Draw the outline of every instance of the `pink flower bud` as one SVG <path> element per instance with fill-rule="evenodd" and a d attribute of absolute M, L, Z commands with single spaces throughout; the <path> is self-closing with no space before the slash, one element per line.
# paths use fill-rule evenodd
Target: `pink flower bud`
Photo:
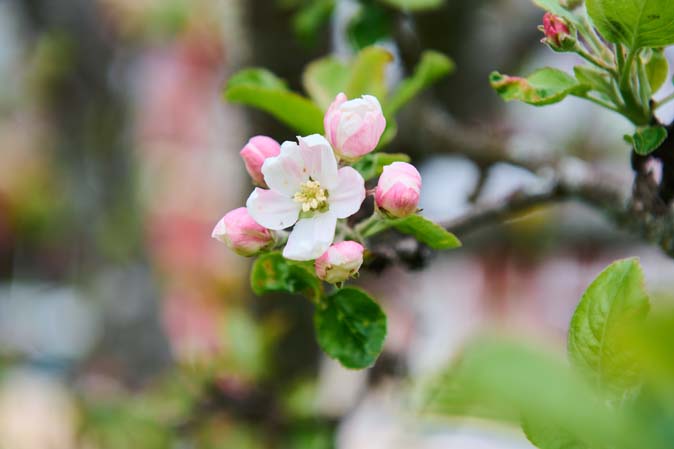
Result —
<path fill-rule="evenodd" d="M 572 38 L 569 26 L 564 19 L 549 12 L 543 16 L 543 27 L 542 29 L 546 37 L 543 41 L 549 45 L 553 50 L 560 51 L 570 51 L 576 44 L 575 38 Z"/>
<path fill-rule="evenodd" d="M 233 210 L 226 214 L 216 225 L 212 233 L 212 237 L 224 243 L 231 249 L 238 254 L 244 256 L 252 256 L 268 246 L 274 241 L 274 237 L 269 229 L 263 227 L 256 222 L 250 215 L 245 207 L 241 207 Z"/>
<path fill-rule="evenodd" d="M 375 201 L 380 210 L 393 217 L 402 218 L 417 212 L 422 183 L 420 174 L 415 167 L 410 164 L 402 162 L 395 162 L 383 168 L 375 193 Z"/>
<path fill-rule="evenodd" d="M 374 150 L 377 146 L 386 126 L 386 122 L 379 102 L 375 96 L 365 95 L 360 98 L 348 101 L 345 93 L 339 93 L 324 117 L 324 124 L 326 135 L 336 154 L 342 159 L 349 161 L 354 161 Z"/>
<path fill-rule="evenodd" d="M 244 148 L 239 152 L 244 161 L 246 169 L 256 185 L 263 187 L 267 187 L 262 173 L 261 168 L 265 160 L 270 157 L 274 157 L 280 154 L 280 147 L 279 143 L 270 137 L 262 136 L 256 136 L 251 138 Z"/>
<path fill-rule="evenodd" d="M 337 283 L 342 282 L 357 274 L 363 262 L 363 253 L 364 249 L 362 245 L 353 241 L 344 241 L 332 245 L 326 252 L 315 261 L 315 268 L 317 276 L 321 279 L 329 283 Z"/>

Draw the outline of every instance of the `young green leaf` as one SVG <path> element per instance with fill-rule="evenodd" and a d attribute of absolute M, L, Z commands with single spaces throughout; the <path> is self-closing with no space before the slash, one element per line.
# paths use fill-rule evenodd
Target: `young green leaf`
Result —
<path fill-rule="evenodd" d="M 380 176 L 385 166 L 393 163 L 394 162 L 409 162 L 411 158 L 407 155 L 402 153 L 370 153 L 353 165 L 354 168 L 360 172 L 360 173 L 366 181 Z"/>
<path fill-rule="evenodd" d="M 422 91 L 443 77 L 453 72 L 455 66 L 453 61 L 449 58 L 441 53 L 433 51 L 426 51 L 422 54 L 420 62 L 416 65 L 413 75 L 403 81 L 384 106 L 384 110 L 387 117 L 392 117 L 406 104 Z"/>
<path fill-rule="evenodd" d="M 656 127 L 649 127 L 638 130 L 633 136 L 626 136 L 625 139 L 628 143 L 632 144 L 636 153 L 644 156 L 649 154 L 658 149 L 664 142 L 667 139 L 668 133 L 664 127 L 658 126 Z"/>
<path fill-rule="evenodd" d="M 540 106 L 552 104 L 562 101 L 566 96 L 577 93 L 583 90 L 583 86 L 574 78 L 565 72 L 552 68 L 543 68 L 536 71 L 526 78 L 509 76 L 494 72 L 490 75 L 490 84 L 502 98 L 507 101 L 518 100 L 536 106 Z"/>
<path fill-rule="evenodd" d="M 380 0 L 381 2 L 400 9 L 406 11 L 419 11 L 432 9 L 440 7 L 444 4 L 444 0 Z"/>
<path fill-rule="evenodd" d="M 320 296 L 322 288 L 321 283 L 310 268 L 304 264 L 287 260 L 279 253 L 275 252 L 262 255 L 257 258 L 251 270 L 251 287 L 254 293 L 258 295 L 275 292 L 301 294 L 311 299 L 316 299 Z"/>
<path fill-rule="evenodd" d="M 633 51 L 646 47 L 663 47 L 674 44 L 674 10 L 670 0 L 587 0 L 587 10 L 594 24 L 604 37 L 611 42 L 624 44 Z"/>
<path fill-rule="evenodd" d="M 414 237 L 420 242 L 428 246 L 433 249 L 438 250 L 452 249 L 460 247 L 461 243 L 457 237 L 437 224 L 417 214 L 400 219 L 394 221 L 393 227 L 400 232 Z"/>
<path fill-rule="evenodd" d="M 344 366 L 351 369 L 362 369 L 371 366 L 382 351 L 387 330 L 386 317 L 379 305 L 366 293 L 359 289 L 349 287 L 339 290 L 327 298 L 324 303 L 317 306 L 314 317 L 315 328 L 318 342 L 322 349 L 331 357 L 337 360 Z"/>
<path fill-rule="evenodd" d="M 572 363 L 583 372 L 593 384 L 605 391 L 615 393 L 622 398 L 624 393 L 639 385 L 639 367 L 635 362 L 634 355 L 625 344 L 624 332 L 644 319 L 649 309 L 649 299 L 644 287 L 643 274 L 637 259 L 627 259 L 613 263 L 597 277 L 585 292 L 572 318 L 568 336 L 568 351 Z"/>
<path fill-rule="evenodd" d="M 580 441 L 571 433 L 555 425 L 551 425 L 544 420 L 536 417 L 523 417 L 522 422 L 522 429 L 530 442 L 540 449 L 588 449 L 588 446 Z"/>
<path fill-rule="evenodd" d="M 601 97 L 610 102 L 613 89 L 609 75 L 605 72 L 585 66 L 577 66 L 573 68 L 575 76 L 579 83 L 588 90 L 591 90 L 599 93 Z"/>
<path fill-rule="evenodd" d="M 385 76 L 385 71 L 389 63 L 393 62 L 393 55 L 388 51 L 380 47 L 373 46 L 366 48 L 359 52 L 353 64 L 350 78 L 346 86 L 346 94 L 348 98 L 355 98 L 366 94 L 375 96 L 379 99 L 385 98 L 387 92 Z"/>
<path fill-rule="evenodd" d="M 664 55 L 664 51 L 661 49 L 653 49 L 645 62 L 645 68 L 651 92 L 656 93 L 665 83 L 669 75 L 669 64 L 667 59 Z"/>
<path fill-rule="evenodd" d="M 421 388 L 422 411 L 449 416 L 475 416 L 508 421 L 519 420 L 523 416 L 525 421 L 533 419 L 552 427 L 562 429 L 571 434 L 575 440 L 586 442 L 588 447 L 637 448 L 634 441 L 644 444 L 641 436 L 620 414 L 610 412 L 588 385 L 561 360 L 547 352 L 503 339 L 490 338 L 477 341 L 469 345 L 462 353 L 456 363 Z M 538 442 L 549 443 L 538 447 L 549 449 L 551 441 L 543 441 L 544 436 L 538 434 L 534 437 Z"/>
<path fill-rule="evenodd" d="M 461 243 L 457 237 L 437 224 L 419 215 L 415 214 L 407 217 L 396 219 L 383 219 L 367 229 L 364 233 L 364 237 L 370 237 L 388 229 L 393 228 L 402 233 L 413 236 L 417 240 L 433 249 L 438 250 L 454 249 L 460 247 Z"/>
<path fill-rule="evenodd" d="M 289 90 L 284 82 L 272 73 L 264 69 L 257 69 L 253 68 L 241 71 L 229 79 L 223 96 L 230 102 L 239 103 L 254 107 L 269 113 L 279 120 L 302 134 L 322 133 L 323 127 L 323 111 L 310 100 L 296 93 Z"/>
<path fill-rule="evenodd" d="M 303 84 L 306 91 L 322 110 L 326 111 L 335 98 L 338 93 L 345 91 L 350 75 L 350 68 L 336 57 L 330 56 L 312 62 L 306 68 L 303 74 Z"/>

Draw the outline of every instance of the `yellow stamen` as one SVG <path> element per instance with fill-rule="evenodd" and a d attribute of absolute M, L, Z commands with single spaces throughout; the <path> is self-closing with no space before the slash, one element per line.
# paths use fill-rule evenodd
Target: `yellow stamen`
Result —
<path fill-rule="evenodd" d="M 304 212 L 311 212 L 325 208 L 327 205 L 327 194 L 326 190 L 322 188 L 319 182 L 311 179 L 300 185 L 299 191 L 293 196 L 293 200 L 301 204 L 302 210 Z"/>

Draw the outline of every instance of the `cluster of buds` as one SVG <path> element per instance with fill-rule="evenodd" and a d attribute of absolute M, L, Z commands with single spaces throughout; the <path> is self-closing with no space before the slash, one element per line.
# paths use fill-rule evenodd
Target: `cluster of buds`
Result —
<path fill-rule="evenodd" d="M 577 45 L 577 40 L 576 33 L 570 23 L 563 18 L 548 12 L 543 16 L 543 25 L 538 27 L 545 35 L 541 42 L 546 44 L 555 51 L 560 52 L 566 52 L 573 51 Z"/>
<path fill-rule="evenodd" d="M 358 212 L 367 194 L 363 177 L 350 165 L 375 150 L 386 127 L 386 122 L 378 99 L 368 95 L 350 100 L 341 92 L 329 108 L 324 118 L 325 136 L 314 134 L 281 144 L 266 136 L 254 136 L 240 152 L 247 171 L 256 187 L 247 199 L 246 206 L 231 211 L 220 220 L 211 234 L 241 256 L 252 256 L 282 247 L 285 259 L 314 262 L 317 277 L 327 282 L 337 284 L 357 275 L 363 262 L 364 242 L 357 232 L 342 232 L 338 235 L 353 238 L 334 243 L 338 224 L 349 229 L 344 220 Z M 400 161 L 385 167 L 374 192 L 377 216 L 381 218 L 402 218 L 417 212 L 421 187 L 421 176 L 412 165 Z M 289 233 L 283 231 L 292 228 Z"/>

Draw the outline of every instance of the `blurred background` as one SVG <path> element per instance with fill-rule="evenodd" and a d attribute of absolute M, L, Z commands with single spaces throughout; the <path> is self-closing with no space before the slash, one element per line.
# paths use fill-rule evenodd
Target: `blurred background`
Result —
<path fill-rule="evenodd" d="M 533 211 L 516 220 L 461 235 L 462 250 L 435 255 L 417 272 L 393 265 L 376 274 L 364 274 L 358 282 L 378 299 L 390 317 L 385 352 L 372 370 L 351 372 L 323 356 L 314 340 L 311 303 L 301 298 L 278 295 L 256 298 L 248 287 L 249 263 L 210 238 L 211 229 L 225 212 L 242 204 L 252 187 L 237 153 L 252 135 L 267 134 L 281 141 L 294 138 L 293 132 L 262 113 L 223 102 L 221 92 L 227 77 L 245 66 L 267 67 L 300 91 L 302 68 L 313 59 L 332 53 L 347 57 L 370 42 L 384 45 L 397 55 L 390 83 L 409 71 L 421 49 L 436 49 L 455 59 L 457 72 L 410 105 L 399 118 L 400 131 L 390 150 L 411 153 L 424 178 L 422 205 L 428 217 L 444 221 L 461 216 L 475 204 L 497 202 L 522 189 L 535 188 L 546 180 L 507 163 L 485 167 L 462 155 L 462 147 L 437 147 L 415 139 L 419 109 L 433 105 L 461 126 L 494 138 L 522 158 L 581 158 L 631 185 L 628 151 L 620 136 L 631 131 L 626 120 L 574 98 L 542 110 L 519 104 L 505 105 L 491 90 L 486 78 L 493 69 L 519 74 L 542 65 L 572 68 L 575 58 L 555 55 L 538 40 L 542 12 L 526 0 L 448 0 L 437 10 L 415 14 L 382 12 L 369 1 L 341 0 L 0 0 L 0 415 L 0 449 L 153 449 L 168 448 L 257 449 L 530 448 L 519 430 L 461 421 L 440 424 L 412 414 L 406 385 L 443 367 L 471 336 L 486 329 L 503 329 L 563 349 L 568 321 L 584 289 L 609 262 L 620 257 L 640 255 L 651 291 L 664 293 L 673 287 L 674 264 L 658 252 L 616 231 L 594 211 L 572 203 Z M 662 109 L 663 120 L 669 122 L 674 112 Z"/>

